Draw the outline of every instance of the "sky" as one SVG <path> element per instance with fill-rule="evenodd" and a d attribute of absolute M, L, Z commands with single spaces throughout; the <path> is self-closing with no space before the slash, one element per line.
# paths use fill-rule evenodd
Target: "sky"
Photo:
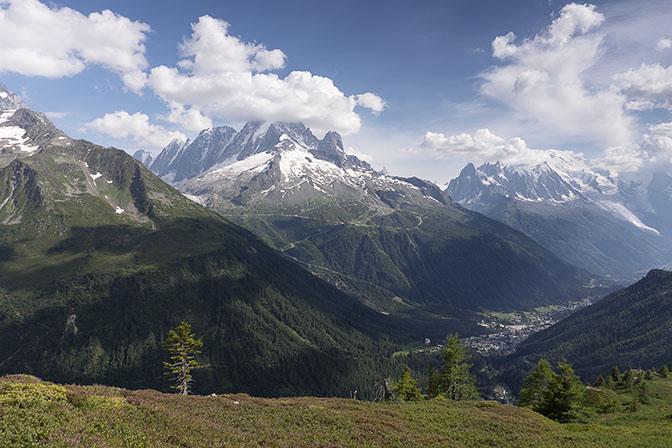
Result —
<path fill-rule="evenodd" d="M 138 1 L 0 0 L 0 80 L 34 109 L 44 112 L 68 135 L 127 150 L 147 149 L 155 154 L 174 138 L 192 138 L 204 127 L 228 125 L 238 129 L 248 120 L 303 122 L 320 138 L 329 129 L 342 133 L 346 150 L 395 175 L 423 177 L 442 184 L 455 177 L 467 162 L 539 163 L 561 154 L 621 177 L 643 178 L 658 170 L 672 170 L 672 3 L 666 0 L 565 2 L 555 0 L 349 1 Z"/>

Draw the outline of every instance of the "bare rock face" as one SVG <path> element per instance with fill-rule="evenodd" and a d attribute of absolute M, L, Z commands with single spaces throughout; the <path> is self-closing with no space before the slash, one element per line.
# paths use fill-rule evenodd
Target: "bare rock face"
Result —
<path fill-rule="evenodd" d="M 5 110 L 14 110 L 28 107 L 15 93 L 10 92 L 4 84 L 0 82 L 0 111 Z"/>

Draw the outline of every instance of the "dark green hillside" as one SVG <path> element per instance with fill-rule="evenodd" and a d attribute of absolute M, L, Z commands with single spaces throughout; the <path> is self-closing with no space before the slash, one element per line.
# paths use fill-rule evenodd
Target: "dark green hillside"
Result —
<path fill-rule="evenodd" d="M 162 373 L 162 362 L 167 357 L 160 344 L 167 331 L 184 319 L 192 322 L 195 333 L 205 341 L 202 362 L 208 366 L 196 376 L 195 391 L 242 391 L 262 395 L 310 394 L 321 395 L 348 395 L 353 388 L 367 394 L 375 381 L 387 374 L 394 347 L 386 335 L 409 336 L 389 318 L 368 308 L 282 257 L 248 233 L 192 202 L 153 175 L 123 151 L 105 149 L 84 141 L 73 141 L 63 146 L 49 146 L 29 158 L 17 159 L 0 170 L 0 368 L 0 373 L 28 372 L 53 380 L 165 389 L 169 383 Z"/>
<path fill-rule="evenodd" d="M 573 365 L 576 371 L 586 381 L 593 381 L 598 374 L 608 374 L 612 366 L 616 365 L 623 370 L 628 367 L 648 369 L 668 363 L 672 356 L 672 273 L 660 270 L 652 270 L 640 281 L 609 296 L 595 304 L 579 311 L 549 328 L 534 335 L 520 345 L 518 349 L 506 362 L 508 369 L 507 379 L 521 378 L 525 371 L 531 370 L 538 359 L 543 358 L 555 363 L 564 358 Z"/>
<path fill-rule="evenodd" d="M 300 208 L 282 208 L 256 205 L 247 209 L 217 209 L 227 218 L 259 235 L 264 240 L 300 262 L 319 275 L 337 285 L 342 285 L 374 307 L 389 311 L 429 310 L 438 314 L 455 316 L 466 311 L 496 310 L 509 311 L 579 300 L 596 293 L 585 286 L 590 283 L 590 274 L 563 262 L 522 234 L 502 224 L 451 204 L 415 206 L 392 204 L 395 208 L 376 213 L 340 198 L 324 204 L 307 203 Z"/>

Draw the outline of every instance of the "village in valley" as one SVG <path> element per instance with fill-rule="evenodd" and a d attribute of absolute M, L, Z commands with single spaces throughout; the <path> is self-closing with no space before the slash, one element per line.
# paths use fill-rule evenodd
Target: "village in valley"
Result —
<path fill-rule="evenodd" d="M 588 299 L 578 302 L 571 302 L 565 305 L 544 307 L 529 311 L 521 311 L 510 313 L 482 313 L 482 320 L 477 324 L 490 332 L 465 338 L 463 344 L 483 355 L 500 354 L 507 354 L 513 352 L 518 345 L 532 334 L 545 329 L 577 310 L 590 305 Z"/>

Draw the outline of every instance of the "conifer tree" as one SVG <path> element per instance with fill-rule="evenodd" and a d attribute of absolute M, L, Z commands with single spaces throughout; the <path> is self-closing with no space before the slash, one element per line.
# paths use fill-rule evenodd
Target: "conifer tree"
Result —
<path fill-rule="evenodd" d="M 585 388 L 571 366 L 565 362 L 560 362 L 557 366 L 558 373 L 553 376 L 545 393 L 544 392 L 540 413 L 552 419 L 562 422 L 568 422 L 576 419 L 578 410 L 582 407 L 585 392 Z"/>
<path fill-rule="evenodd" d="M 616 384 L 620 382 L 620 374 L 619 370 L 617 366 L 613 366 L 611 372 L 611 378 L 614 384 Z"/>
<path fill-rule="evenodd" d="M 629 390 L 632 388 L 633 382 L 633 374 L 632 370 L 629 366 L 628 368 L 624 373 L 622 376 L 621 383 L 622 381 L 623 386 Z"/>
<path fill-rule="evenodd" d="M 599 374 L 594 384 L 595 387 L 601 388 L 605 387 L 606 383 L 604 377 L 601 375 L 603 374 Z"/>
<path fill-rule="evenodd" d="M 475 377 L 469 371 L 473 364 L 466 362 L 470 357 L 466 352 L 457 334 L 450 334 L 446 340 L 446 345 L 442 352 L 442 357 L 445 363 L 441 375 L 440 391 L 448 398 L 452 400 L 466 400 L 476 398 L 478 395 L 475 385 Z"/>
<path fill-rule="evenodd" d="M 172 355 L 169 362 L 164 362 L 165 375 L 174 375 L 175 384 L 170 388 L 177 389 L 181 394 L 186 395 L 189 393 L 192 380 L 191 370 L 202 368 L 196 360 L 194 355 L 201 353 L 200 349 L 203 344 L 201 339 L 196 339 L 191 330 L 191 325 L 184 320 L 180 325 L 173 330 L 169 330 L 167 338 L 164 341 L 164 348 Z"/>
<path fill-rule="evenodd" d="M 426 393 L 429 398 L 433 398 L 440 394 L 441 377 L 432 364 L 430 364 L 428 368 L 426 389 Z"/>
<path fill-rule="evenodd" d="M 420 390 L 417 386 L 417 381 L 412 378 L 409 367 L 405 365 L 400 380 L 394 385 L 394 390 L 399 398 L 404 401 L 417 401 L 422 399 L 422 395 Z"/>
<path fill-rule="evenodd" d="M 658 370 L 658 374 L 659 374 L 661 378 L 666 378 L 669 372 L 668 368 L 664 365 Z"/>
<path fill-rule="evenodd" d="M 537 364 L 534 371 L 525 380 L 519 396 L 518 405 L 525 407 L 529 407 L 538 412 L 542 409 L 544 395 L 547 391 L 550 383 L 555 375 L 549 363 L 542 358 Z"/>

